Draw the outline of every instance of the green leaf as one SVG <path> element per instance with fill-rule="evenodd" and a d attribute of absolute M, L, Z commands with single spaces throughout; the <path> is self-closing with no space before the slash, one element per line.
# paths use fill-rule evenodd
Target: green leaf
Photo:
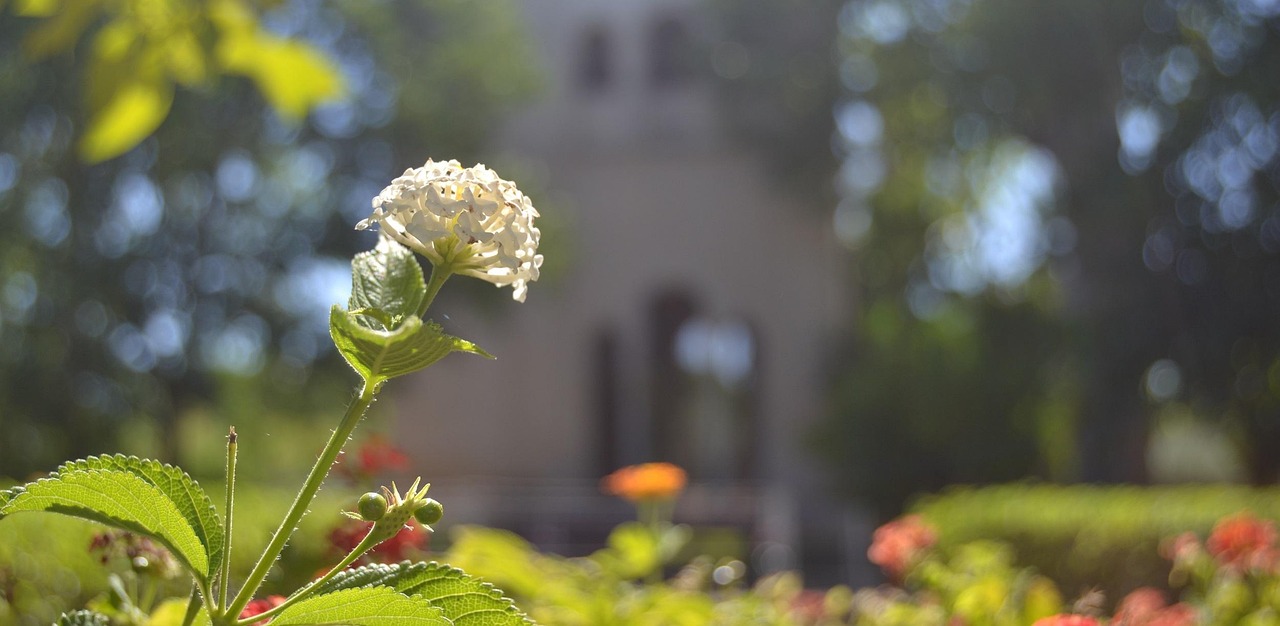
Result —
<path fill-rule="evenodd" d="M 353 281 L 349 307 L 353 311 L 359 309 L 373 309 L 389 314 L 393 324 L 382 324 L 389 330 L 400 320 L 415 316 L 425 296 L 426 286 L 421 268 L 412 251 L 385 235 L 380 237 L 377 246 L 372 250 L 356 254 L 352 262 Z"/>
<path fill-rule="evenodd" d="M 661 566 L 662 562 L 658 535 L 650 526 L 636 522 L 630 522 L 619 525 L 611 532 L 607 540 L 607 547 L 594 553 L 591 558 L 599 563 L 606 570 L 624 579 L 637 579 L 643 577 Z"/>
<path fill-rule="evenodd" d="M 437 323 L 423 323 L 416 315 L 408 316 L 396 330 L 383 331 L 370 328 L 359 322 L 359 314 L 344 311 L 336 305 L 331 310 L 330 324 L 331 337 L 346 361 L 371 385 L 424 368 L 455 351 L 468 352 L 489 358 L 493 357 L 471 342 L 445 334 Z"/>
<path fill-rule="evenodd" d="M 438 625 L 447 626 L 451 623 L 438 608 L 419 598 L 412 598 L 387 587 L 369 587 L 348 589 L 332 593 L 314 596 L 301 601 L 278 614 L 271 622 L 272 626 L 315 625 L 386 626 L 411 625 Z"/>
<path fill-rule="evenodd" d="M 386 586 L 402 593 L 418 596 L 440 609 L 456 626 L 528 626 L 533 623 L 516 608 L 513 602 L 492 585 L 453 567 L 435 562 L 428 563 L 420 562 L 411 564 L 407 562 L 391 565 L 369 565 L 341 573 L 320 589 L 325 592 L 344 589 Z"/>
<path fill-rule="evenodd" d="M 175 504 L 180 513 L 195 532 L 209 557 L 209 572 L 218 572 L 224 552 L 223 547 L 224 533 L 223 526 L 210 497 L 189 475 L 179 468 L 152 460 L 141 459 L 132 456 L 114 455 L 110 456 L 96 456 L 66 463 L 58 468 L 57 474 L 75 471 L 95 470 L 112 470 L 128 472 L 137 476 L 158 489 Z"/>
<path fill-rule="evenodd" d="M 109 626 L 110 620 L 108 616 L 88 610 L 80 610 L 67 613 L 63 613 L 59 618 L 56 626 Z"/>
<path fill-rule="evenodd" d="M 23 41 L 22 46 L 23 51 L 30 60 L 40 60 L 72 49 L 82 34 L 100 12 L 100 3 L 93 0 L 66 2 L 55 0 L 19 0 L 13 7 L 14 14 L 19 16 L 48 18 L 33 28 Z"/>
<path fill-rule="evenodd" d="M 169 112 L 174 96 L 174 84 L 157 71 L 140 71 L 125 77 L 113 87 L 104 105 L 91 111 L 85 130 L 78 147 L 80 155 L 88 163 L 96 163 L 121 155 L 135 146 L 157 129 Z"/>
<path fill-rule="evenodd" d="M 10 491 L 8 500 L 0 507 L 0 518 L 19 512 L 48 511 L 95 521 L 154 538 L 172 552 L 177 559 L 203 581 L 208 581 L 209 555 L 193 529 L 175 503 L 161 490 L 134 473 L 116 470 L 90 469 L 57 474 Z"/>

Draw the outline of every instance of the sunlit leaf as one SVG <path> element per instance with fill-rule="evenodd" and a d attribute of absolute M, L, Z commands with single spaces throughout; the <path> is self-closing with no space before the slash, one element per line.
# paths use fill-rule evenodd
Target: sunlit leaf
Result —
<path fill-rule="evenodd" d="M 80 157 L 91 163 L 100 162 L 123 154 L 135 146 L 157 129 L 169 112 L 174 97 L 174 85 L 156 72 L 140 72 L 123 78 L 115 87 L 101 107 L 91 111 L 88 123 L 79 144 Z"/>
<path fill-rule="evenodd" d="M 62 7 L 64 0 L 14 0 L 14 14 L 24 17 L 49 17 L 53 15 Z M 0 6 L 4 6 L 1 2 Z"/>
<path fill-rule="evenodd" d="M 99 0 L 80 0 L 64 3 L 58 0 L 17 0 L 14 12 L 20 15 L 49 18 L 32 29 L 23 42 L 23 51 L 30 59 L 37 60 L 71 50 L 99 11 Z"/>
<path fill-rule="evenodd" d="M 301 601 L 278 614 L 271 622 L 272 626 L 323 625 L 338 624 L 356 626 L 440 625 L 447 626 L 450 622 L 439 609 L 424 600 L 407 596 L 387 587 L 371 587 L 345 590 L 311 597 Z"/>
<path fill-rule="evenodd" d="M 187 28 L 173 32 L 159 44 L 168 74 L 175 81 L 188 87 L 203 83 L 208 77 L 208 69 L 205 52 L 196 34 Z"/>
<path fill-rule="evenodd" d="M 188 523 L 176 504 L 158 488 L 137 475 L 126 471 L 102 470 L 97 469 L 62 473 L 16 488 L 0 508 L 0 518 L 16 513 L 46 511 L 87 519 L 147 536 L 157 540 L 198 577 L 208 580 L 209 557 L 195 530 Z"/>
<path fill-rule="evenodd" d="M 311 108 L 323 102 L 334 99 L 342 93 L 342 82 L 334 66 L 312 46 L 296 41 L 264 36 L 259 40 L 260 56 L 251 76 L 274 108 L 286 118 L 296 121 L 304 117 Z"/>
<path fill-rule="evenodd" d="M 304 43 L 265 34 L 249 21 L 243 11 L 228 9 L 215 16 L 223 34 L 218 43 L 217 57 L 226 72 L 246 76 L 253 80 L 275 110 L 285 118 L 295 121 L 300 120 L 315 105 L 339 96 L 342 92 L 342 81 L 333 63 L 313 47 Z"/>
<path fill-rule="evenodd" d="M 435 562 L 410 563 L 406 561 L 395 565 L 374 564 L 343 572 L 326 584 L 322 589 L 326 592 L 344 589 L 386 586 L 409 595 L 418 596 L 442 610 L 445 616 L 458 626 L 526 626 L 532 623 L 516 607 L 512 600 L 503 596 L 502 591 L 459 569 Z"/>
<path fill-rule="evenodd" d="M 343 358 L 367 381 L 376 385 L 388 379 L 422 369 L 455 351 L 467 352 L 490 358 L 494 358 L 473 343 L 444 333 L 437 323 L 424 323 L 415 315 L 409 317 L 394 331 L 381 331 L 367 327 L 358 320 L 359 316 L 335 306 L 331 309 L 330 324 L 331 336 Z"/>
<path fill-rule="evenodd" d="M 97 456 L 66 463 L 58 468 L 56 474 L 90 470 L 107 470 L 128 472 L 137 476 L 158 489 L 174 504 L 194 531 L 209 556 L 209 571 L 217 571 L 223 556 L 223 526 L 210 497 L 189 475 L 179 468 L 156 461 L 121 455 Z"/>
<path fill-rule="evenodd" d="M 350 309 L 376 309 L 389 315 L 393 321 L 416 315 L 424 297 L 426 287 L 421 268 L 412 251 L 386 236 L 381 236 L 376 247 L 372 250 L 357 254 L 352 261 L 353 282 L 349 305 Z M 383 324 L 390 329 L 390 324 Z"/>

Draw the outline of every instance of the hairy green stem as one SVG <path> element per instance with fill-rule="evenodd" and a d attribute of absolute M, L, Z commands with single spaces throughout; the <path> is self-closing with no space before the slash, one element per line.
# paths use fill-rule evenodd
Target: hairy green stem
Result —
<path fill-rule="evenodd" d="M 229 624 L 234 623 L 240 613 L 250 601 L 278 557 L 317 493 L 346 441 L 375 398 L 375 386 L 366 382 L 362 387 L 360 395 L 354 399 L 317 460 L 293 504 L 244 584 L 231 603 L 222 613 L 220 623 Z"/>
<path fill-rule="evenodd" d="M 225 484 L 225 521 L 223 543 L 223 553 L 220 576 L 220 595 L 219 606 L 226 606 L 227 602 L 230 584 L 230 571 L 234 502 L 234 488 L 235 484 L 238 438 L 234 426 L 231 426 L 227 439 L 227 450 Z"/>
<path fill-rule="evenodd" d="M 426 285 L 426 290 L 423 301 L 418 310 L 418 316 L 422 317 L 430 307 L 445 281 L 453 274 L 447 267 L 443 269 L 433 266 L 431 270 L 429 278 Z"/>
<path fill-rule="evenodd" d="M 183 619 L 182 626 L 190 626 L 192 625 L 201 605 L 201 594 L 198 587 L 193 586 L 191 596 Z"/>
<path fill-rule="evenodd" d="M 372 526 L 369 531 L 357 546 L 323 576 L 309 583 L 291 595 L 281 604 L 263 613 L 236 622 L 236 626 L 248 626 L 260 620 L 272 617 L 307 597 L 321 586 L 343 571 L 357 559 L 378 545 L 379 542 L 373 539 L 373 530 Z"/>

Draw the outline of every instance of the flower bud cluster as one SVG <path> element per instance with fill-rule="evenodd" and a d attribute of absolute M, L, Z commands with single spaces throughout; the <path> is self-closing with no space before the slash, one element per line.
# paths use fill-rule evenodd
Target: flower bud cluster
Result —
<path fill-rule="evenodd" d="M 402 496 L 393 482 L 390 489 L 382 487 L 382 493 L 370 492 L 363 495 L 358 502 L 358 514 L 347 514 L 354 518 L 373 523 L 366 538 L 362 543 L 368 543 L 371 547 L 393 538 L 406 526 L 411 518 L 415 518 L 430 531 L 430 525 L 439 521 L 443 515 L 443 507 L 436 500 L 424 497 L 431 484 L 423 484 L 419 490 L 420 478 L 415 480 L 407 492 Z"/>

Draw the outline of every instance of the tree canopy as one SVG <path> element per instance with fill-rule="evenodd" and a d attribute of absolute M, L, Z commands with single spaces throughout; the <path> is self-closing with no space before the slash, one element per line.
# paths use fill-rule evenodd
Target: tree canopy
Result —
<path fill-rule="evenodd" d="M 1175 410 L 1222 424 L 1236 439 L 1254 481 L 1273 482 L 1280 467 L 1280 104 L 1280 5 L 1252 0 L 1063 0 L 1029 3 L 1006 0 L 857 0 L 810 5 L 837 27 L 831 56 L 812 65 L 837 95 L 828 100 L 835 123 L 830 158 L 810 144 L 810 168 L 833 175 L 838 199 L 832 225 L 853 256 L 856 318 L 833 370 L 831 412 L 813 440 L 835 471 L 837 487 L 893 511 L 911 494 L 957 482 L 990 482 L 1037 476 L 1059 480 L 1144 481 L 1148 434 L 1160 416 Z M 776 108 L 773 133 L 749 133 L 769 149 L 812 126 L 812 121 Z M 768 54 L 766 46 L 753 46 L 750 27 L 729 33 L 747 44 L 754 60 Z M 754 67 L 729 88 L 751 90 Z M 775 102 L 780 90 L 757 90 L 760 101 Z M 745 112 L 760 105 L 746 98 Z"/>

